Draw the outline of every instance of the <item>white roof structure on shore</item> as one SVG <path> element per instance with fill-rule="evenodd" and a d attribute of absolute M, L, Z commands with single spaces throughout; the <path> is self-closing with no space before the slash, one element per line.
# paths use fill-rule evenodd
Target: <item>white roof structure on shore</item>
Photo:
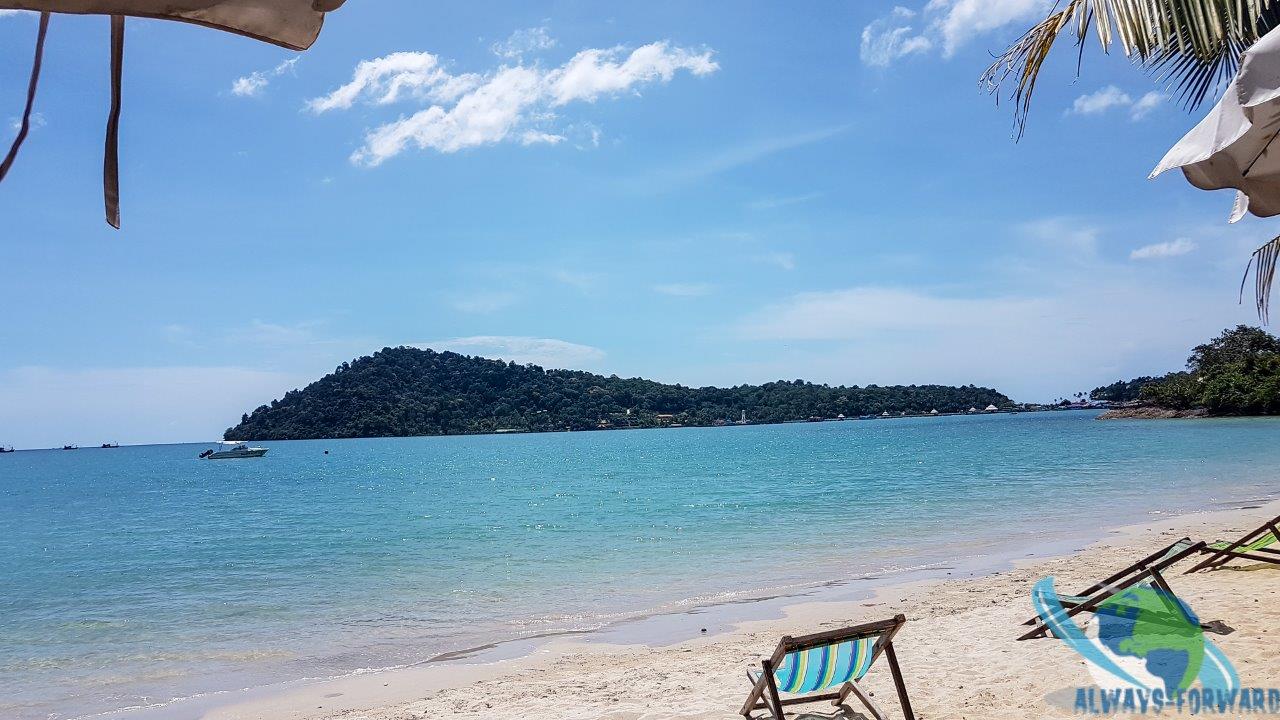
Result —
<path fill-rule="evenodd" d="M 938 411 L 936 409 L 932 409 L 930 412 L 931 415 L 937 415 L 938 413 Z"/>
<path fill-rule="evenodd" d="M 998 408 L 993 404 L 989 404 L 985 409 L 986 412 L 993 412 L 998 411 Z"/>
<path fill-rule="evenodd" d="M 1280 32 L 1272 31 L 1260 39 L 1243 54 L 1239 73 L 1226 89 L 1221 99 L 1205 118 L 1172 147 L 1151 174 L 1151 179 L 1172 168 L 1180 168 L 1189 183 L 1202 190 L 1237 189 L 1236 199 L 1229 221 L 1236 222 L 1247 212 L 1259 217 L 1269 217 L 1280 214 L 1280 144 L 1275 144 L 1280 126 Z"/>

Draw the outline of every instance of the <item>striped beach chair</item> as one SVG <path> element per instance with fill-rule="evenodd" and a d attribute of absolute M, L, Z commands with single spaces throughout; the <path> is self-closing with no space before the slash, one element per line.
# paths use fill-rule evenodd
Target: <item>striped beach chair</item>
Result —
<path fill-rule="evenodd" d="M 1171 566 L 1194 554 L 1206 551 L 1206 542 L 1184 538 L 1138 561 L 1074 595 L 1062 595 L 1058 598 L 1069 617 L 1085 612 L 1094 612 L 1098 606 L 1111 597 L 1132 587 L 1143 585 L 1152 585 L 1166 594 L 1162 597 L 1177 597 L 1164 578 L 1162 572 Z M 1034 617 L 1022 624 L 1035 627 L 1017 639 L 1025 640 L 1049 636 L 1048 626 L 1040 617 Z M 1219 621 L 1209 623 L 1201 623 L 1202 629 L 1222 634 L 1230 630 Z M 1171 607 L 1170 613 L 1181 613 L 1177 607 Z"/>
<path fill-rule="evenodd" d="M 1280 516 L 1277 516 L 1251 532 L 1232 542 L 1217 542 L 1209 545 L 1205 552 L 1211 556 L 1204 561 L 1187 571 L 1187 573 L 1220 568 L 1235 559 L 1243 559 L 1280 565 L 1280 549 L 1274 548 L 1280 536 Z"/>
<path fill-rule="evenodd" d="M 760 669 L 750 668 L 746 674 L 753 687 L 740 713 L 750 719 L 757 710 L 765 710 L 776 720 L 783 720 L 784 707 L 829 700 L 833 706 L 843 705 L 850 695 L 856 696 L 877 720 L 887 720 L 888 716 L 858 683 L 883 653 L 894 681 L 905 720 L 915 720 L 893 646 L 893 638 L 906 622 L 906 616 L 899 614 L 892 619 L 798 637 L 784 636 L 771 657 L 763 660 Z"/>

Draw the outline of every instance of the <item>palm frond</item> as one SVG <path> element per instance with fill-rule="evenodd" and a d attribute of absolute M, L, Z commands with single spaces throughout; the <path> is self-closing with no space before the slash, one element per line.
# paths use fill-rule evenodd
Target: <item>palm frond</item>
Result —
<path fill-rule="evenodd" d="M 1074 8 L 1082 4 L 1082 0 L 1072 0 L 1066 9 L 1052 14 L 1029 30 L 992 63 L 982 75 L 980 81 L 994 94 L 998 94 L 1000 88 L 1007 79 L 1016 74 L 1019 82 L 1011 95 L 1015 105 L 1015 123 L 1019 139 L 1024 134 L 1026 121 L 1039 72 L 1057 38 L 1074 13 Z"/>
<path fill-rule="evenodd" d="M 995 95 L 1015 75 L 1018 83 L 1010 94 L 1014 100 L 1017 137 L 1023 135 L 1038 75 L 1054 44 L 1069 25 L 1081 52 L 1092 29 L 1105 53 L 1118 44 L 1128 58 L 1154 72 L 1176 92 L 1188 109 L 1196 107 L 1237 71 L 1241 53 L 1279 22 L 1271 0 L 1065 0 L 1055 4 L 1052 12 L 999 55 L 981 76 L 980 82 Z"/>
<path fill-rule="evenodd" d="M 1255 303 L 1260 321 L 1264 324 L 1269 324 L 1269 308 L 1270 294 L 1277 267 L 1277 262 L 1280 258 L 1280 235 L 1257 249 L 1253 254 L 1245 270 L 1240 289 L 1240 302 L 1243 302 L 1244 289 L 1249 277 L 1250 269 L 1254 271 L 1255 285 Z"/>

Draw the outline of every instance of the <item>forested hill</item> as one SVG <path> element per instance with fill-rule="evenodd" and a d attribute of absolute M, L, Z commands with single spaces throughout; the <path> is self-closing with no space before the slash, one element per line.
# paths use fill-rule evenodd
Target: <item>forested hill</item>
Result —
<path fill-rule="evenodd" d="M 1194 348 L 1183 371 L 1173 372 L 1158 378 L 1144 377 L 1095 389 L 1091 395 L 1094 399 L 1137 400 L 1141 405 L 1184 413 L 1202 412 L 1211 415 L 1280 415 L 1280 338 L 1259 328 L 1240 325 Z M 1111 417 L 1122 416 L 1112 412 Z"/>
<path fill-rule="evenodd" d="M 605 427 L 655 427 L 668 424 L 711 425 L 737 421 L 745 410 L 749 422 L 762 423 L 824 417 L 909 413 L 948 412 L 1013 404 L 1005 395 L 987 388 L 934 386 L 832 387 L 795 380 L 725 388 L 695 388 L 567 370 L 548 370 L 535 366 L 407 347 L 387 348 L 343 365 L 316 382 L 243 416 L 241 423 L 224 433 L 227 440 L 271 440 L 483 433 L 505 429 L 539 431 L 595 429 Z"/>

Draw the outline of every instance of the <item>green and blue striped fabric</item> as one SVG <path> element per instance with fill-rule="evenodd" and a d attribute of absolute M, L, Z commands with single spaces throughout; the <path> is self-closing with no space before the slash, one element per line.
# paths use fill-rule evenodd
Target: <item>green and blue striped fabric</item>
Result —
<path fill-rule="evenodd" d="M 807 693 L 832 687 L 848 681 L 862 678 L 869 670 L 873 657 L 873 646 L 878 637 L 871 637 L 790 653 L 786 655 L 775 671 L 775 677 L 779 691 L 790 693 Z"/>

